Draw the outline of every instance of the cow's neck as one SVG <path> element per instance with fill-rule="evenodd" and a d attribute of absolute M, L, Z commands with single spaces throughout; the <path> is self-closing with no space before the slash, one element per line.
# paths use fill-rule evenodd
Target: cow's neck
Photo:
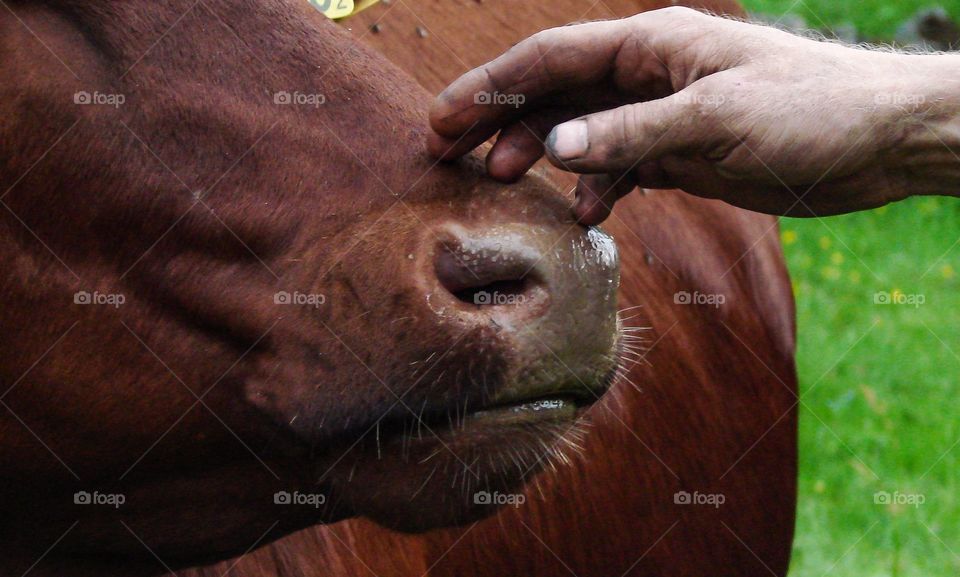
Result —
<path fill-rule="evenodd" d="M 107 0 L 51 0 L 38 2 L 60 15 L 82 35 L 100 54 L 100 64 L 108 64 L 112 72 L 122 72 L 123 76 L 132 68 L 174 46 L 185 52 L 197 47 L 196 60 L 217 56 L 199 52 L 200 47 L 209 46 L 210 41 L 203 39 L 204 35 L 216 37 L 243 50 L 247 57 L 262 64 L 262 58 L 253 53 L 250 46 L 256 44 L 254 39 L 287 34 L 303 34 L 329 23 L 305 1 L 289 0 L 224 0 L 216 3 L 196 2 L 192 0 L 171 0 L 160 2 L 137 0 L 118 2 Z M 80 62 L 71 67 L 85 81 L 83 67 L 90 62 Z M 71 58 L 64 58 L 70 64 L 74 62 Z"/>
<path fill-rule="evenodd" d="M 138 131 L 141 124 L 167 127 L 171 120 L 156 111 L 173 108 L 193 114 L 194 122 L 203 123 L 205 108 L 180 92 L 210 84 L 201 97 L 220 104 L 219 94 L 226 93 L 237 100 L 225 102 L 245 112 L 230 117 L 237 122 L 253 123 L 261 100 L 270 100 L 249 87 L 279 88 L 316 85 L 324 75 L 315 72 L 326 60 L 351 63 L 347 71 L 354 82 L 342 93 L 352 112 L 329 120 L 329 126 L 345 125 L 341 133 L 348 134 L 366 106 L 371 110 L 379 98 L 365 90 L 365 71 L 382 68 L 379 62 L 367 62 L 363 69 L 356 58 L 342 58 L 353 49 L 345 34 L 301 0 L 224 0 L 215 4 L 190 0 L 108 2 L 104 0 L 39 0 L 12 4 L 18 18 L 41 37 L 47 50 L 36 48 L 37 59 L 56 56 L 54 80 L 78 84 L 76 90 L 103 90 L 104 84 L 115 83 L 131 93 L 128 124 Z M 147 551 L 151 549 L 168 559 L 154 538 L 139 542 L 116 522 L 110 525 L 119 535 L 113 541 L 129 540 L 123 561 L 82 559 L 72 552 L 91 550 L 91 543 L 104 543 L 112 540 L 91 535 L 97 525 L 81 520 L 76 528 L 67 529 L 74 519 L 66 519 L 64 526 L 45 524 L 40 502 L 27 500 L 20 510 L 21 518 L 0 514 L 0 576 L 28 574 L 32 577 L 77 577 L 96 576 L 143 577 L 167 572 Z M 156 525 L 180 540 L 194 526 L 202 525 L 192 509 L 177 519 L 182 524 Z M 324 86 L 345 84 L 346 73 L 326 76 Z M 155 99 L 152 106 L 135 107 L 136 97 Z M 165 95 L 183 97 L 183 101 L 169 102 L 155 94 L 164 89 Z M 254 537 L 237 541 L 245 547 L 264 531 L 259 526 Z M 240 520 L 228 527 L 254 531 Z M 34 484 L 23 489 L 28 493 L 41 493 Z M 134 462 L 135 455 L 117 459 L 123 463 Z M 132 554 L 142 555 L 138 562 L 127 561 Z M 89 123 L 79 123 L 77 131 L 88 129 Z M 225 477 L 243 483 L 243 475 Z M 34 526 L 29 535 L 23 526 L 29 522 Z M 182 508 L 184 501 L 171 498 L 171 502 Z M 69 97 L 61 101 L 76 111 Z M 396 78 L 388 87 L 399 91 Z M 216 534 L 223 526 L 211 522 Z M 151 144 L 161 148 L 165 143 L 161 140 Z M 193 489 L 185 497 L 196 499 Z M 220 486 L 207 483 L 212 492 Z M 412 92 L 412 83 L 401 87 Z M 72 85 L 64 94 L 74 94 Z M 56 473 L 67 476 L 55 465 Z"/>
<path fill-rule="evenodd" d="M 16 551 L 3 550 L 0 554 L 4 557 L 0 563 L 0 575 L 28 575 L 32 577 L 155 577 L 170 572 L 158 563 L 137 565 L 125 560 L 121 562 L 112 561 L 79 560 L 75 557 L 66 558 L 58 556 L 53 541 L 36 550 L 20 549 Z M 51 549 L 45 556 L 44 553 L 47 548 Z"/>
<path fill-rule="evenodd" d="M 37 2 L 62 15 L 65 20 L 77 27 L 94 46 L 104 54 L 111 63 L 116 63 L 116 58 L 128 54 L 144 55 L 159 45 L 164 37 L 174 33 L 192 12 L 201 13 L 210 20 L 210 24 L 220 26 L 214 13 L 202 2 L 197 3 L 184 0 L 172 0 L 154 3 L 143 0 L 124 2 L 112 2 L 108 0 L 79 1 L 75 0 L 49 0 Z M 218 14 L 222 18 L 229 17 L 229 12 Z M 226 2 L 227 7 L 234 2 Z"/>

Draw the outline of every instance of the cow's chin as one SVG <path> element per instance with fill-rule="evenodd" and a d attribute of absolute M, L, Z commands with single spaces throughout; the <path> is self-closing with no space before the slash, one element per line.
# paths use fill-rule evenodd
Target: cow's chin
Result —
<path fill-rule="evenodd" d="M 571 398 L 556 397 L 481 411 L 468 415 L 445 427 L 423 427 L 393 436 L 378 447 L 365 447 L 356 460 L 350 478 L 337 481 L 335 490 L 351 503 L 354 512 L 396 530 L 412 532 L 463 524 L 491 515 L 504 506 L 522 506 L 528 497 L 523 493 L 526 482 L 545 468 L 566 464 L 580 452 L 585 428 L 582 416 L 587 407 Z"/>

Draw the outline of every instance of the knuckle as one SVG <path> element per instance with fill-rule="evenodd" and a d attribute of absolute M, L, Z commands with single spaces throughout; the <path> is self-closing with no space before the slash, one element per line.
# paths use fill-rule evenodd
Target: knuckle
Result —
<path fill-rule="evenodd" d="M 493 63 L 488 63 L 476 69 L 476 74 L 479 78 L 480 84 L 484 85 L 495 91 L 502 91 L 504 82 L 499 78 Z"/>
<path fill-rule="evenodd" d="M 727 115 L 730 109 L 736 105 L 736 95 L 721 85 L 713 83 L 696 82 L 686 88 L 676 93 L 673 99 L 675 104 L 679 106 L 684 116 L 694 118 L 699 122 L 706 122 Z"/>
<path fill-rule="evenodd" d="M 703 15 L 702 13 L 694 9 L 684 6 L 670 6 L 649 12 L 648 14 L 667 19 L 686 20 L 690 20 Z"/>
<path fill-rule="evenodd" d="M 518 46 L 523 45 L 538 52 L 539 54 L 543 54 L 557 43 L 563 33 L 563 28 L 549 28 L 537 32 L 521 42 Z"/>
<path fill-rule="evenodd" d="M 612 161 L 621 159 L 628 154 L 633 139 L 632 135 L 637 134 L 637 124 L 638 120 L 635 108 L 631 106 L 624 106 L 600 115 L 596 118 L 595 126 L 591 127 L 591 147 L 590 156 L 600 161 Z M 592 137 L 596 134 L 597 138 Z"/>
<path fill-rule="evenodd" d="M 622 107 L 617 110 L 618 122 L 618 128 L 617 141 L 623 144 L 621 145 L 626 146 L 635 136 L 641 132 L 642 128 L 640 125 L 641 121 L 641 117 L 637 106 L 632 105 Z"/>

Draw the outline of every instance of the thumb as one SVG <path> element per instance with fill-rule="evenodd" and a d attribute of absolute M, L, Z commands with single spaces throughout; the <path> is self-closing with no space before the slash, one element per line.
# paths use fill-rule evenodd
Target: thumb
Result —
<path fill-rule="evenodd" d="M 681 91 L 663 99 L 629 105 L 584 116 L 555 126 L 545 141 L 547 158 L 557 167 L 571 172 L 620 174 L 631 170 L 641 162 L 655 161 L 666 155 L 682 153 L 704 146 L 706 137 L 717 132 L 709 128 L 709 119 L 691 107 L 689 97 Z"/>

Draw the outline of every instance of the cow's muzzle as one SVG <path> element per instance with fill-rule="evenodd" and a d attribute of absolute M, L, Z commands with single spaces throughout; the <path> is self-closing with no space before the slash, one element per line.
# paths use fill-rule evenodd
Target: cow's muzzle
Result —
<path fill-rule="evenodd" d="M 496 334 L 509 368 L 506 379 L 476 407 L 475 417 L 502 421 L 568 418 L 578 408 L 595 402 L 609 386 L 616 363 L 615 349 L 617 344 L 616 295 L 619 282 L 618 254 L 612 238 L 598 228 L 585 228 L 578 225 L 544 226 L 517 224 L 475 229 L 451 223 L 437 239 L 433 269 L 435 289 L 428 296 L 432 310 L 445 319 L 445 324 L 456 323 L 468 328 L 485 328 Z"/>

